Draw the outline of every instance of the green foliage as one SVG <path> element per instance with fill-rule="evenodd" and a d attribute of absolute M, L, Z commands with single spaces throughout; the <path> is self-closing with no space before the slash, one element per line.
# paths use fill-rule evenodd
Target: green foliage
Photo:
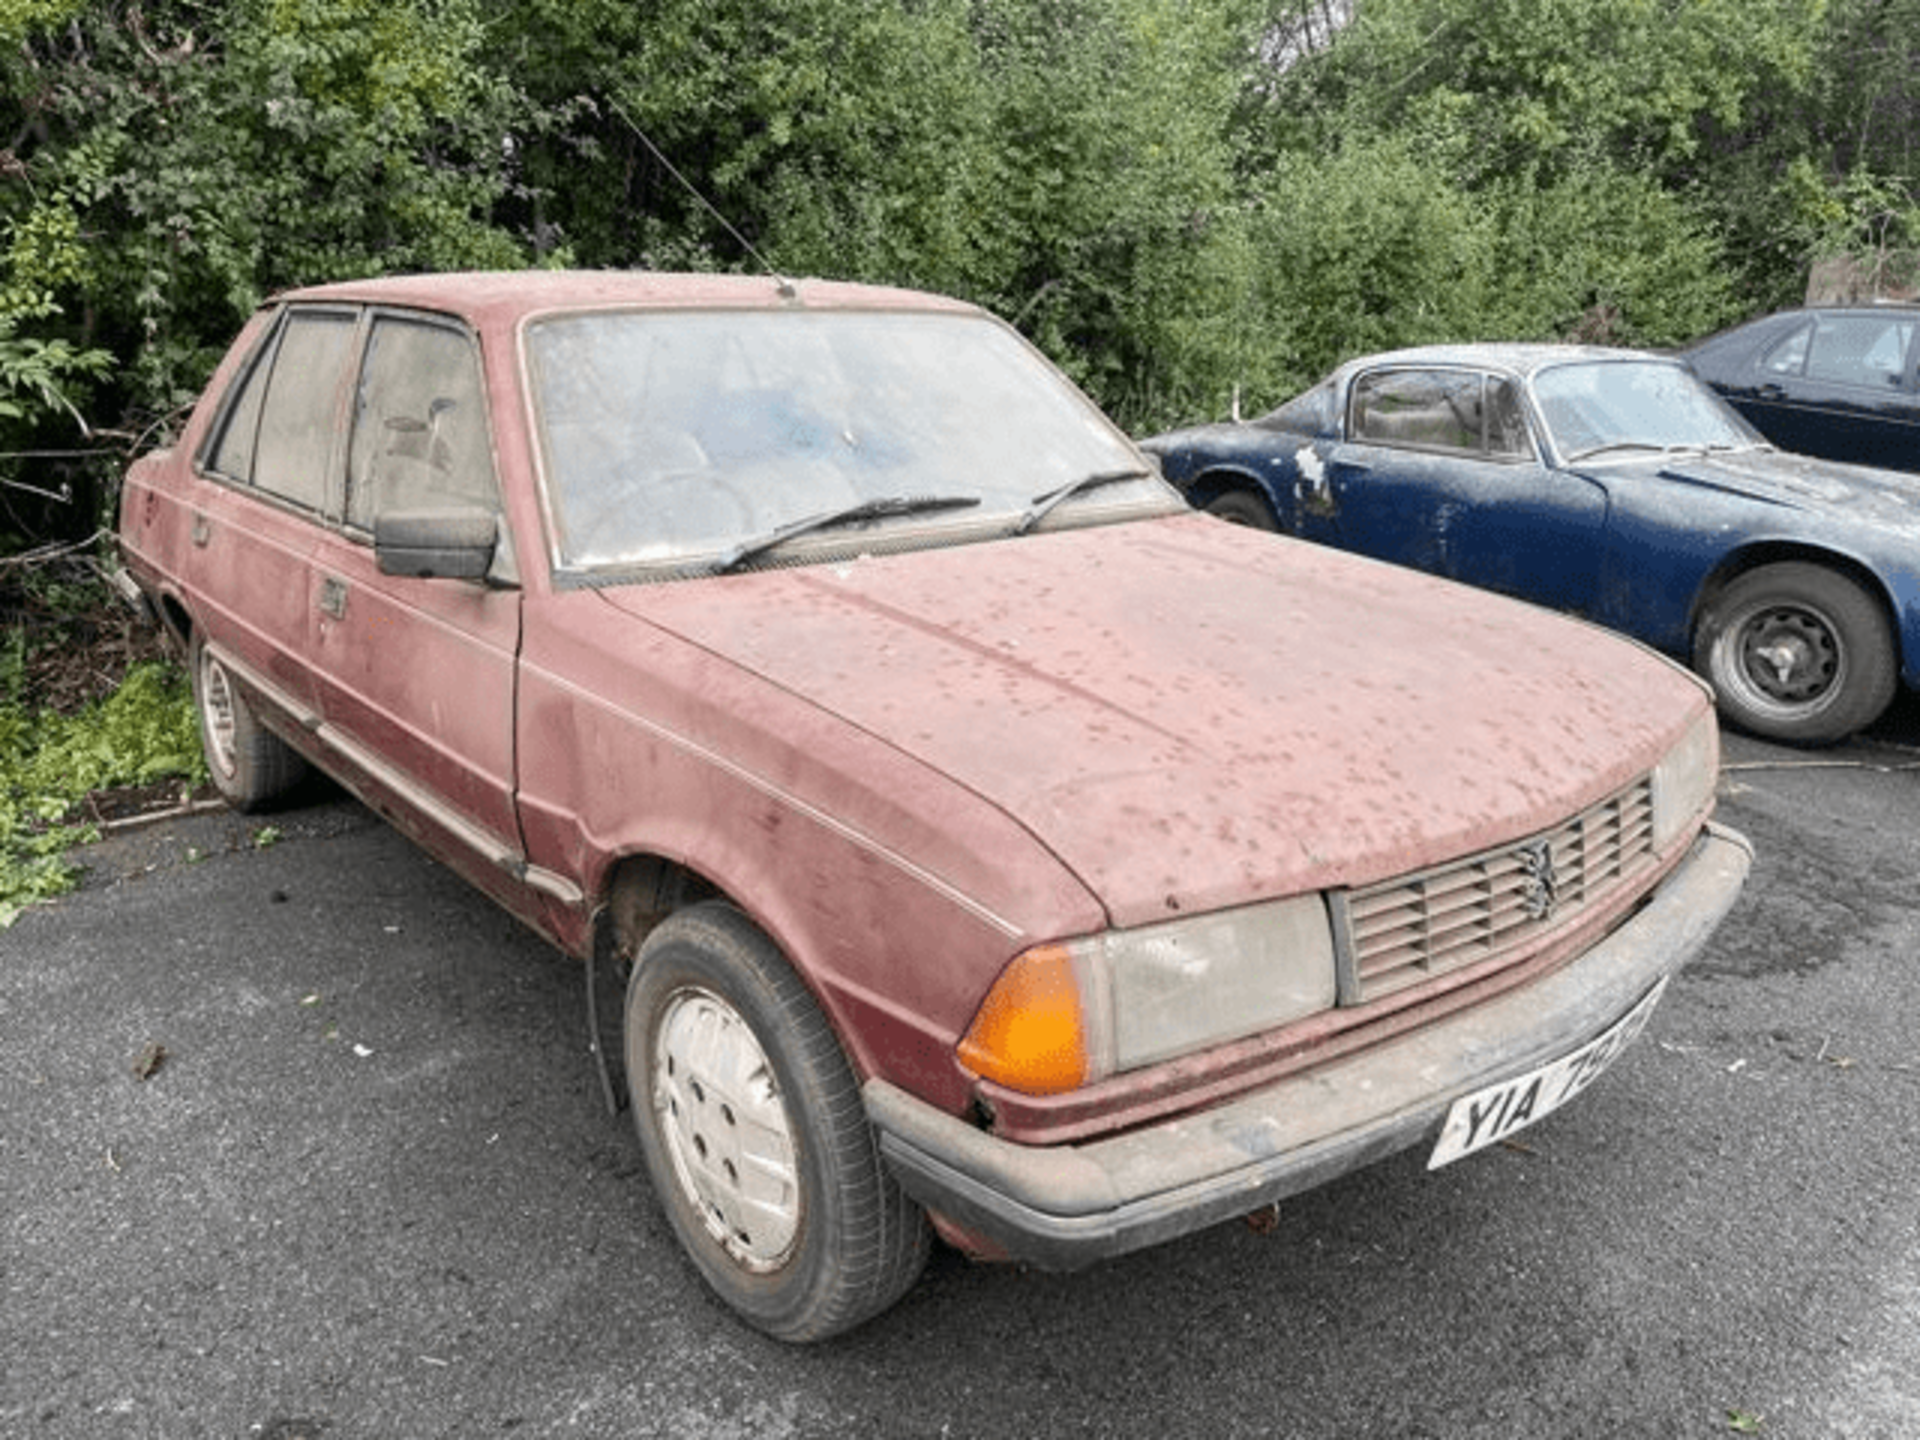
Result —
<path fill-rule="evenodd" d="M 104 378 L 112 370 L 113 356 L 102 348 L 81 346 L 65 336 L 45 337 L 19 333 L 23 327 L 56 319 L 63 313 L 56 297 L 86 278 L 86 256 L 77 218 L 67 204 L 57 201 L 31 204 L 23 214 L 3 221 L 5 252 L 0 258 L 0 451 L 21 449 L 52 420 L 85 425 L 81 409 L 88 396 L 88 382 Z M 0 477 L 12 467 L 0 466 Z"/>
<path fill-rule="evenodd" d="M 33 33 L 71 18 L 83 8 L 85 0 L 0 0 L 0 45 L 15 45 Z"/>
<path fill-rule="evenodd" d="M 38 741 L 20 765 L 19 774 L 26 787 L 36 795 L 74 801 L 89 791 L 124 785 L 141 785 L 170 776 L 181 776 L 196 784 L 206 778 L 189 684 L 177 666 L 157 661 L 135 666 L 109 696 L 72 717 L 43 716 Z"/>
<path fill-rule="evenodd" d="M 1123 417 L 1138 416 L 1178 384 L 1210 317 L 1204 232 L 1232 195 L 1231 117 L 1257 15 L 1226 0 L 897 0 L 852 7 L 835 0 L 665 0 L 642 13 L 627 5 L 536 3 L 516 8 L 492 38 L 505 66 L 533 83 L 575 86 L 571 110 L 549 99 L 550 127 L 525 135 L 519 161 L 532 191 L 532 230 L 587 264 L 695 268 L 760 268 L 913 285 L 970 297 L 1013 319 Z M 557 53 L 574 59 L 565 76 L 547 76 Z"/>
<path fill-rule="evenodd" d="M 69 216 L 88 235 L 85 266 L 52 274 L 48 291 L 76 295 L 121 363 L 121 403 L 135 427 L 190 400 L 232 333 L 265 293 L 289 285 L 380 271 L 524 264 L 526 248 L 492 223 L 490 210 L 509 186 L 502 138 L 525 104 L 512 85 L 477 61 L 485 34 L 476 0 L 240 0 L 233 5 L 164 4 L 144 9 L 94 0 L 64 28 L 40 36 L 6 63 L 15 106 L 38 143 L 13 159 L 34 195 L 49 197 L 13 223 L 16 246 L 26 221 L 55 212 Z"/>
<path fill-rule="evenodd" d="M 1506 250 L 1532 251 L 1536 267 L 1502 273 L 1502 331 L 1547 339 L 1566 333 L 1568 300 L 1589 292 L 1574 312 L 1619 313 L 1608 339 L 1680 338 L 1737 317 L 1743 295 L 1778 297 L 1783 270 L 1804 268 L 1809 256 L 1781 240 L 1780 166 L 1765 156 L 1770 118 L 1784 107 L 1810 105 L 1821 68 L 1825 0 L 1370 0 L 1328 50 L 1293 66 L 1277 80 L 1255 124 L 1256 152 L 1324 154 L 1381 136 L 1398 142 L 1422 169 L 1496 212 L 1496 222 L 1513 237 Z M 1670 288 L 1656 278 L 1675 261 Z M 1619 253 L 1646 242 L 1638 259 Z"/>
<path fill-rule="evenodd" d="M 1824 0 L 1396 0 L 1368 0 L 1329 51 L 1290 70 L 1275 95 L 1289 115 L 1303 116 L 1314 133 L 1410 133 L 1434 127 L 1461 135 L 1468 142 L 1459 154 L 1473 178 L 1534 172 L 1550 179 L 1563 160 L 1589 166 L 1595 156 L 1673 177 L 1698 157 L 1709 134 L 1736 129 L 1758 95 L 1806 88 Z"/>
<path fill-rule="evenodd" d="M 1501 237 L 1492 261 L 1493 290 L 1483 323 L 1489 337 L 1575 340 L 1656 348 L 1676 346 L 1728 322 L 1736 313 L 1722 245 L 1712 226 L 1682 200 L 1644 174 L 1600 161 L 1571 167 L 1549 185 L 1539 185 L 1523 175 L 1487 188 L 1485 195 Z"/>
<path fill-rule="evenodd" d="M 44 339 L 15 336 L 17 321 L 11 317 L 0 317 L 0 421 L 36 422 L 52 412 L 63 412 L 84 424 L 73 395 L 75 381 L 102 378 L 110 371 L 113 356 L 100 349 L 79 350 L 65 338 Z"/>
<path fill-rule="evenodd" d="M 1364 0 L 1341 28 L 1325 0 L 574 0 L 0 0 L 0 116 L 14 148 L 0 152 L 0 451 L 72 445 L 76 419 L 134 445 L 190 400 L 248 311 L 277 288 L 357 274 L 535 264 L 779 271 L 923 286 L 975 299 L 1017 323 L 1125 423 L 1142 430 L 1224 408 L 1237 385 L 1270 398 L 1357 348 L 1490 336 L 1672 342 L 1794 295 L 1812 258 L 1838 250 L 1869 260 L 1919 244 L 1920 0 Z M 66 521 L 77 538 L 106 517 L 111 488 L 35 459 L 0 472 L 51 493 L 82 481 Z"/>
<path fill-rule="evenodd" d="M 1489 215 L 1413 157 L 1405 143 L 1388 139 L 1351 144 L 1326 157 L 1291 157 L 1269 181 L 1251 224 L 1250 311 L 1264 322 L 1257 329 L 1265 353 L 1246 377 L 1257 386 L 1247 396 L 1257 410 L 1283 399 L 1347 356 L 1416 343 L 1486 336 L 1498 235 Z"/>
<path fill-rule="evenodd" d="M 21 694 L 23 640 L 16 634 L 0 661 L 0 679 L 5 681 L 5 700 L 0 702 L 0 929 L 11 924 L 23 907 L 70 890 L 76 878 L 65 852 L 94 837 L 91 827 L 75 819 L 88 792 L 117 786 L 143 785 L 177 775 L 189 787 L 206 779 L 188 683 L 176 666 L 152 662 L 134 668 L 114 693 L 73 716 L 29 709 Z"/>
<path fill-rule="evenodd" d="M 1920 191 L 1909 177 L 1878 174 L 1864 166 L 1839 177 L 1820 174 L 1804 156 L 1789 163 L 1784 190 L 1791 207 L 1790 230 L 1806 252 L 1815 256 L 1851 258 L 1878 294 L 1891 286 L 1920 284 Z"/>
<path fill-rule="evenodd" d="M 1014 320 L 1124 423 L 1138 427 L 1164 419 L 1217 378 L 1221 365 L 1208 343 L 1231 323 L 1239 249 L 1230 127 L 1251 32 L 1234 6 L 1161 0 L 1057 0 L 1050 4 L 983 0 L 972 9 L 991 131 L 999 149 L 978 251 L 983 261 L 963 292 Z"/>

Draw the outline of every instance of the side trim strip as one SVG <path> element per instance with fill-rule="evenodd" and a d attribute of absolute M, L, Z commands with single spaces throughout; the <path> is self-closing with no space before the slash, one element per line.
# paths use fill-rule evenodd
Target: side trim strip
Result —
<path fill-rule="evenodd" d="M 228 670 L 350 764 L 396 794 L 459 843 L 533 889 L 569 907 L 578 908 L 584 904 L 584 893 L 578 885 L 560 873 L 528 864 L 524 856 L 371 751 L 323 719 L 312 707 L 305 705 L 220 646 L 209 643 L 208 647 Z"/>

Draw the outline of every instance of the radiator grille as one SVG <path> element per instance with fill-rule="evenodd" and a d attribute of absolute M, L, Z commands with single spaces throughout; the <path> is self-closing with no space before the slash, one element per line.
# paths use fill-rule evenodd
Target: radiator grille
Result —
<path fill-rule="evenodd" d="M 1364 1003 L 1425 980 L 1485 962 L 1529 954 L 1592 907 L 1631 885 L 1654 864 L 1650 781 L 1646 777 L 1552 831 L 1415 875 L 1346 892 L 1333 898 L 1354 984 L 1349 1003 Z"/>

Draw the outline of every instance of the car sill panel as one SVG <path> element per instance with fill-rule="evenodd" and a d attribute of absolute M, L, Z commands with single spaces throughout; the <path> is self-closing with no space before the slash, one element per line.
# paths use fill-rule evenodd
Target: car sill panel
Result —
<path fill-rule="evenodd" d="M 420 816 L 491 865 L 516 877 L 520 882 L 563 905 L 577 908 L 585 902 L 582 890 L 562 874 L 528 864 L 522 854 L 451 807 L 272 682 L 220 646 L 210 643 L 208 647 L 239 680 L 347 763 L 396 796 Z"/>

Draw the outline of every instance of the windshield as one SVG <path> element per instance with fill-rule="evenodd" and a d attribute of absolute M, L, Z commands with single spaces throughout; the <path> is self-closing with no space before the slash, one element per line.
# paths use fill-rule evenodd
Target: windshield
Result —
<path fill-rule="evenodd" d="M 1762 442 L 1731 409 L 1684 368 L 1663 362 L 1622 360 L 1561 365 L 1540 372 L 1533 381 L 1534 395 L 1558 453 L 1570 462 L 1611 449 L 1640 450 L 1747 448 Z"/>
<path fill-rule="evenodd" d="M 555 317 L 529 326 L 527 349 L 561 562 L 566 568 L 674 567 L 768 550 L 781 543 L 866 542 L 883 526 L 887 541 L 1012 530 L 1037 496 L 1097 473 L 1143 468 L 1127 440 L 1040 356 L 1006 327 L 978 315 L 919 312 L 614 312 Z M 1099 487 L 1076 505 L 1088 516 L 1179 507 L 1159 480 L 1143 474 L 1129 484 Z"/>

